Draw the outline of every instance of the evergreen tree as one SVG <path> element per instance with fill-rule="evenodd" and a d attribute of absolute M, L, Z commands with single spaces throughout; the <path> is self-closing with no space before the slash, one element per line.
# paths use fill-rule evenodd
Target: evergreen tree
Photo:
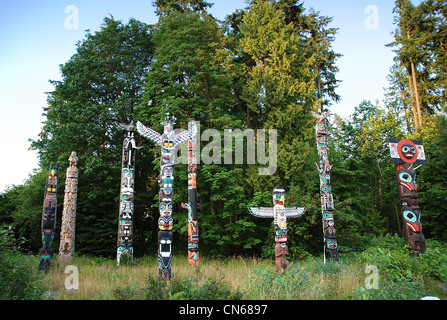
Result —
<path fill-rule="evenodd" d="M 202 0 L 155 0 L 151 3 L 155 6 L 157 16 L 159 16 L 161 22 L 163 18 L 173 12 L 188 12 L 186 11 L 197 13 L 205 13 L 207 8 L 211 8 L 213 4 Z"/>
<path fill-rule="evenodd" d="M 101 255 L 112 255 L 115 251 L 117 232 L 119 187 L 121 164 L 122 143 L 125 133 L 117 127 L 117 123 L 129 123 L 134 117 L 134 107 L 139 104 L 143 90 L 143 83 L 152 58 L 153 45 L 151 39 L 151 32 L 147 25 L 131 18 L 127 24 L 106 17 L 100 31 L 93 34 L 87 32 L 86 39 L 77 43 L 77 52 L 61 67 L 62 81 L 50 81 L 56 88 L 48 94 L 48 107 L 44 108 L 46 118 L 39 139 L 32 142 L 32 148 L 38 151 L 42 170 L 46 172 L 50 162 L 60 164 L 59 171 L 60 186 L 58 203 L 62 206 L 65 175 L 69 156 L 72 151 L 77 151 L 79 173 L 77 215 L 77 251 Z M 138 178 L 144 171 L 143 163 L 151 160 L 152 155 L 141 151 L 136 158 L 137 162 L 136 185 L 137 193 L 136 197 L 144 197 L 146 181 Z M 144 229 L 139 229 L 143 222 L 136 219 L 135 238 L 144 239 Z M 134 212 L 144 212 L 143 207 L 137 207 Z M 43 194 L 39 202 L 42 207 Z M 141 220 L 143 215 L 137 215 Z"/>
<path fill-rule="evenodd" d="M 247 66 L 247 81 L 245 85 L 243 94 L 251 114 L 251 128 L 277 129 L 278 135 L 278 171 L 268 185 L 279 184 L 287 186 L 299 175 L 301 179 L 300 184 L 304 185 L 313 179 L 303 173 L 309 171 L 309 156 L 314 144 L 313 118 L 309 112 L 315 107 L 314 84 L 315 76 L 312 72 L 312 68 L 315 58 L 306 56 L 306 50 L 292 24 L 286 24 L 284 13 L 277 5 L 262 1 L 253 1 L 243 19 L 243 24 L 239 27 L 242 33 L 241 48 L 250 56 L 252 63 Z"/>
<path fill-rule="evenodd" d="M 387 46 L 396 47 L 397 58 L 407 71 L 408 87 L 411 93 L 417 116 L 415 119 L 415 129 L 419 132 L 422 128 L 425 122 L 426 115 L 433 114 L 434 110 L 440 110 L 445 102 L 446 75 L 444 62 L 446 58 L 445 42 L 446 38 L 445 31 L 447 24 L 445 16 L 445 6 L 441 1 L 427 0 L 422 2 L 417 6 L 412 5 L 411 1 L 407 0 L 396 0 L 396 5 L 394 11 L 397 15 L 395 21 L 397 28 L 395 32 L 395 41 Z"/>
<path fill-rule="evenodd" d="M 385 97 L 384 102 L 388 109 L 392 110 L 396 115 L 400 121 L 401 125 L 405 124 L 405 132 L 410 133 L 415 131 L 415 119 L 417 119 L 417 114 L 416 107 L 412 101 L 411 96 L 413 94 L 408 91 L 408 80 L 405 68 L 399 62 L 395 62 L 391 68 L 387 79 L 389 83 L 389 87 L 385 89 Z"/>

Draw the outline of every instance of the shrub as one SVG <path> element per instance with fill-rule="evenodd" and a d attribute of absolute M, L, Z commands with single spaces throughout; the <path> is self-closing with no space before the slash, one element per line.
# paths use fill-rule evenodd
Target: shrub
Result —
<path fill-rule="evenodd" d="M 421 265 L 424 275 L 432 277 L 445 283 L 447 283 L 447 244 L 441 243 L 435 240 L 426 240 L 426 251 L 418 257 L 418 260 Z"/>
<path fill-rule="evenodd" d="M 149 275 L 147 283 L 147 291 L 146 298 L 150 300 L 241 300 L 243 295 L 240 290 L 234 290 L 223 281 L 212 278 L 208 278 L 202 283 L 195 277 L 189 278 L 185 277 L 181 278 L 174 278 L 169 282 L 163 282 L 160 278 Z"/>
<path fill-rule="evenodd" d="M 113 290 L 112 294 L 114 299 L 119 300 L 140 300 L 144 299 L 145 294 L 145 290 L 142 288 L 136 288 L 131 286 L 127 286 L 123 287 L 119 286 L 117 288 Z"/>
<path fill-rule="evenodd" d="M 351 299 L 378 300 L 404 300 L 419 299 L 424 296 L 426 290 L 423 279 L 423 269 L 418 259 L 410 258 L 408 248 L 405 243 L 404 239 L 394 236 L 386 235 L 388 236 L 372 239 L 370 247 L 361 253 L 360 260 L 365 264 L 370 264 L 377 267 L 379 279 L 379 288 L 375 289 L 367 289 L 363 287 L 356 288 L 351 295 Z"/>
<path fill-rule="evenodd" d="M 29 257 L 22 255 L 17 248 L 21 244 L 14 239 L 12 230 L 3 226 L 0 229 L 0 300 L 17 300 L 24 299 L 29 300 L 42 298 L 45 291 L 45 289 L 42 284 L 42 275 L 37 272 L 37 259 L 33 260 Z"/>

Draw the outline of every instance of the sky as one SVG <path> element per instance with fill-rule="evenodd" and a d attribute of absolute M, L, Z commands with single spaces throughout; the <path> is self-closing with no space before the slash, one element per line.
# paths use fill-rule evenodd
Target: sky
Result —
<path fill-rule="evenodd" d="M 0 159 L 0 193 L 13 185 L 21 185 L 38 166 L 37 152 L 29 150 L 30 144 L 29 139 L 37 140 L 43 124 L 43 109 L 46 105 L 47 93 L 55 89 L 48 80 L 61 80 L 59 65 L 66 63 L 76 51 L 76 43 L 84 39 L 87 28 L 92 32 L 99 30 L 104 18 L 111 15 L 116 19 L 127 23 L 130 17 L 153 25 L 157 20 L 151 0 L 48 0 L 42 1 L 19 0 L 0 2 L 0 115 L 0 144 L 2 152 Z M 345 118 L 352 114 L 356 106 L 363 100 L 382 101 L 387 81 L 386 77 L 393 62 L 394 53 L 384 45 L 393 41 L 392 33 L 394 29 L 392 8 L 395 1 L 389 0 L 302 0 L 306 9 L 312 8 L 321 15 L 333 17 L 330 27 L 339 28 L 333 47 L 334 51 L 343 55 L 336 63 L 340 70 L 336 77 L 341 81 L 337 92 L 341 97 L 341 101 L 333 105 L 331 111 Z M 247 7 L 247 0 L 207 0 L 215 5 L 207 11 L 220 20 L 237 9 Z M 414 0 L 412 4 L 418 4 L 421 0 Z"/>

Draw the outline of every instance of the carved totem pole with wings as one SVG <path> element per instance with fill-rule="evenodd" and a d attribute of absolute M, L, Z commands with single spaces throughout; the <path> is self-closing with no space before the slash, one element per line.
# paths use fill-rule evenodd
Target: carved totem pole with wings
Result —
<path fill-rule="evenodd" d="M 287 218 L 295 218 L 303 215 L 306 209 L 307 208 L 301 208 L 295 207 L 289 208 L 285 207 L 285 201 L 286 193 L 283 187 L 275 187 L 273 190 L 273 207 L 249 207 L 250 214 L 260 218 L 274 218 L 275 249 L 276 269 L 278 273 L 282 268 L 284 273 L 288 267 L 289 263 L 287 260 L 288 251 L 287 240 Z"/>
<path fill-rule="evenodd" d="M 170 281 L 172 273 L 171 269 L 172 251 L 172 235 L 173 221 L 172 214 L 173 210 L 174 182 L 174 170 L 175 150 L 181 143 L 190 139 L 191 134 L 195 136 L 196 132 L 184 131 L 176 135 L 174 132 L 174 126 L 176 119 L 174 116 L 170 117 L 167 113 L 163 123 L 164 131 L 162 135 L 150 128 L 145 127 L 141 122 L 137 121 L 137 130 L 140 135 L 152 141 L 161 147 L 161 170 L 159 184 L 160 189 L 159 194 L 159 210 L 160 216 L 158 222 L 159 227 L 158 238 L 158 274 L 163 280 Z"/>

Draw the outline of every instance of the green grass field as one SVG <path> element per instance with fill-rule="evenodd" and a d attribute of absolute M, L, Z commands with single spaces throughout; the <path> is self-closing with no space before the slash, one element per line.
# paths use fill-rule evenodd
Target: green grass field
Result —
<path fill-rule="evenodd" d="M 321 258 L 313 258 L 292 262 L 285 274 L 279 275 L 274 268 L 274 260 L 234 257 L 222 259 L 209 259 L 202 257 L 200 266 L 196 269 L 188 265 L 186 256 L 174 256 L 172 263 L 173 280 L 166 286 L 157 280 L 157 262 L 156 257 L 135 258 L 132 262 L 125 262 L 118 268 L 115 261 L 100 258 L 78 257 L 72 263 L 78 271 L 78 289 L 70 290 L 65 289 L 74 284 L 72 280 L 74 273 L 65 273 L 65 267 L 58 264 L 57 259 L 53 261 L 52 267 L 42 282 L 49 288 L 45 293 L 46 299 L 65 300 L 108 300 L 185 299 L 292 300 L 389 299 L 418 299 L 423 296 L 430 295 L 443 299 L 447 299 L 443 282 L 415 273 L 403 272 L 404 276 L 390 277 L 390 269 L 378 269 L 378 289 L 367 289 L 368 278 L 371 274 L 365 273 L 365 264 L 355 259 L 341 258 L 338 264 L 331 262 L 324 264 Z"/>

